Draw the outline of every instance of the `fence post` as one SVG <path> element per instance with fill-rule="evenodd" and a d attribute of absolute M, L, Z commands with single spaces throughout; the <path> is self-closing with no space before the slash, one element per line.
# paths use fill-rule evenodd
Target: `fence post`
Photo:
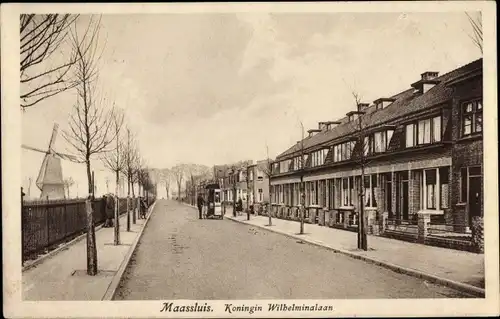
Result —
<path fill-rule="evenodd" d="M 388 212 L 384 211 L 381 215 L 380 232 L 383 234 L 385 232 L 387 224 L 388 216 Z"/>
<path fill-rule="evenodd" d="M 430 221 L 430 214 L 424 212 L 420 212 L 419 214 L 418 212 L 418 242 L 423 244 L 425 243 L 425 239 L 428 235 L 428 224 Z"/>
<path fill-rule="evenodd" d="M 25 243 L 24 240 L 24 226 L 25 222 L 24 211 L 24 198 L 25 194 L 23 191 L 23 187 L 21 187 L 21 241 L 22 239 L 21 256 L 22 260 L 21 263 L 23 266 L 24 260 Z"/>

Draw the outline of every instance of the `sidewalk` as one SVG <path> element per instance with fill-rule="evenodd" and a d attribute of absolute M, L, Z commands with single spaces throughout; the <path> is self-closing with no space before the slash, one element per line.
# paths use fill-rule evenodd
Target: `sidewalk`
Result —
<path fill-rule="evenodd" d="M 228 209 L 225 214 L 226 218 L 279 233 L 317 245 L 325 247 L 350 256 L 356 258 L 375 263 L 393 270 L 426 279 L 477 295 L 484 295 L 484 255 L 461 251 L 406 242 L 377 236 L 368 236 L 369 251 L 357 250 L 357 234 L 353 232 L 304 223 L 304 235 L 298 235 L 300 222 L 272 218 L 272 227 L 268 226 L 268 216 L 251 215 L 249 222 L 245 214 L 236 217 L 232 217 L 232 210 Z"/>
<path fill-rule="evenodd" d="M 120 246 L 114 246 L 114 228 L 100 228 L 96 233 L 98 272 L 97 276 L 89 276 L 86 272 L 86 238 L 69 245 L 56 254 L 22 273 L 22 300 L 44 301 L 81 300 L 102 300 L 113 282 L 120 278 L 122 270 L 126 265 L 155 205 L 154 203 L 146 219 L 138 219 L 134 225 L 131 218 L 130 232 L 126 232 L 126 214 L 120 217 Z"/>

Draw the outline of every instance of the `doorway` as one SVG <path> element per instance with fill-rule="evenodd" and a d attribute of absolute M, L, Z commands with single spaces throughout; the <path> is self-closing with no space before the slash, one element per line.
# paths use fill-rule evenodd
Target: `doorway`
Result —
<path fill-rule="evenodd" d="M 393 199 L 392 192 L 392 185 L 391 174 L 387 174 L 389 175 L 386 175 L 386 181 L 385 198 L 386 208 L 388 213 L 388 217 L 389 219 L 393 219 L 394 218 L 393 214 L 392 203 L 392 197 Z"/>
<path fill-rule="evenodd" d="M 469 176 L 469 184 L 468 199 L 469 225 L 472 225 L 472 221 L 473 217 L 482 216 L 481 207 L 481 203 L 482 195 L 481 191 L 482 185 L 482 176 Z"/>
<path fill-rule="evenodd" d="M 403 221 L 408 221 L 409 209 L 409 189 L 408 176 L 409 176 L 407 171 L 402 171 L 397 174 L 398 178 L 398 184 L 396 197 L 398 206 L 397 209 L 397 218 Z"/>

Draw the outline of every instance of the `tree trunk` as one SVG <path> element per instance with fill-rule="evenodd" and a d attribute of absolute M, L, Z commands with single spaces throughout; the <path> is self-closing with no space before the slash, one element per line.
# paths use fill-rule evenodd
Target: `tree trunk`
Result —
<path fill-rule="evenodd" d="M 93 191 L 92 177 L 90 165 L 90 160 L 87 156 L 86 165 L 88 181 L 88 188 L 89 194 L 86 200 L 87 227 L 87 232 L 86 236 L 87 244 L 87 274 L 93 276 L 97 275 L 98 264 L 97 255 L 95 235 L 95 230 L 93 217 L 92 198 L 91 194 L 93 194 L 92 189 Z"/>
<path fill-rule="evenodd" d="M 132 214 L 133 224 L 136 224 L 136 219 L 137 221 L 135 210 L 136 212 L 136 206 L 137 202 L 135 198 L 135 194 L 134 185 L 132 178 L 132 175 L 130 178 L 130 182 L 132 193 Z"/>
<path fill-rule="evenodd" d="M 120 245 L 120 241 L 119 222 L 119 198 L 118 194 L 119 182 L 119 173 L 117 170 L 115 173 L 116 182 L 115 185 L 115 198 L 114 217 L 115 221 L 114 228 L 114 245 Z"/>
<path fill-rule="evenodd" d="M 127 176 L 127 231 L 130 231 L 130 195 L 130 179 L 128 175 Z"/>
<path fill-rule="evenodd" d="M 272 177 L 268 176 L 268 185 L 269 193 L 268 204 L 269 202 L 268 212 L 269 226 L 272 226 L 271 206 L 272 191 L 271 190 L 271 178 Z"/>
<path fill-rule="evenodd" d="M 365 219 L 364 202 L 364 164 L 362 164 L 361 167 L 361 173 L 360 196 L 360 206 L 359 204 L 360 210 L 358 224 L 358 249 L 361 249 L 366 251 L 368 250 L 367 243 L 367 232 Z"/>
<path fill-rule="evenodd" d="M 233 183 L 233 216 L 235 217 L 237 216 L 236 207 L 236 184 Z"/>

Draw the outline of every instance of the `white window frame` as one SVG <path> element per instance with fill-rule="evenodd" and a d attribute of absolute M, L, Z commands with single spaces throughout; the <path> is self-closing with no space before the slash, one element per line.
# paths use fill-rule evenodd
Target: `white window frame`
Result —
<path fill-rule="evenodd" d="M 340 187 L 341 191 L 341 201 L 342 207 L 352 207 L 352 190 L 354 185 L 350 185 L 351 183 L 351 177 L 344 177 L 342 178 L 341 179 L 341 183 Z M 344 180 L 347 179 L 347 189 L 344 189 Z M 345 200 L 345 199 L 347 199 L 347 205 Z M 347 195 L 348 196 L 346 198 L 345 195 Z M 347 190 L 347 194 L 346 193 Z"/>

